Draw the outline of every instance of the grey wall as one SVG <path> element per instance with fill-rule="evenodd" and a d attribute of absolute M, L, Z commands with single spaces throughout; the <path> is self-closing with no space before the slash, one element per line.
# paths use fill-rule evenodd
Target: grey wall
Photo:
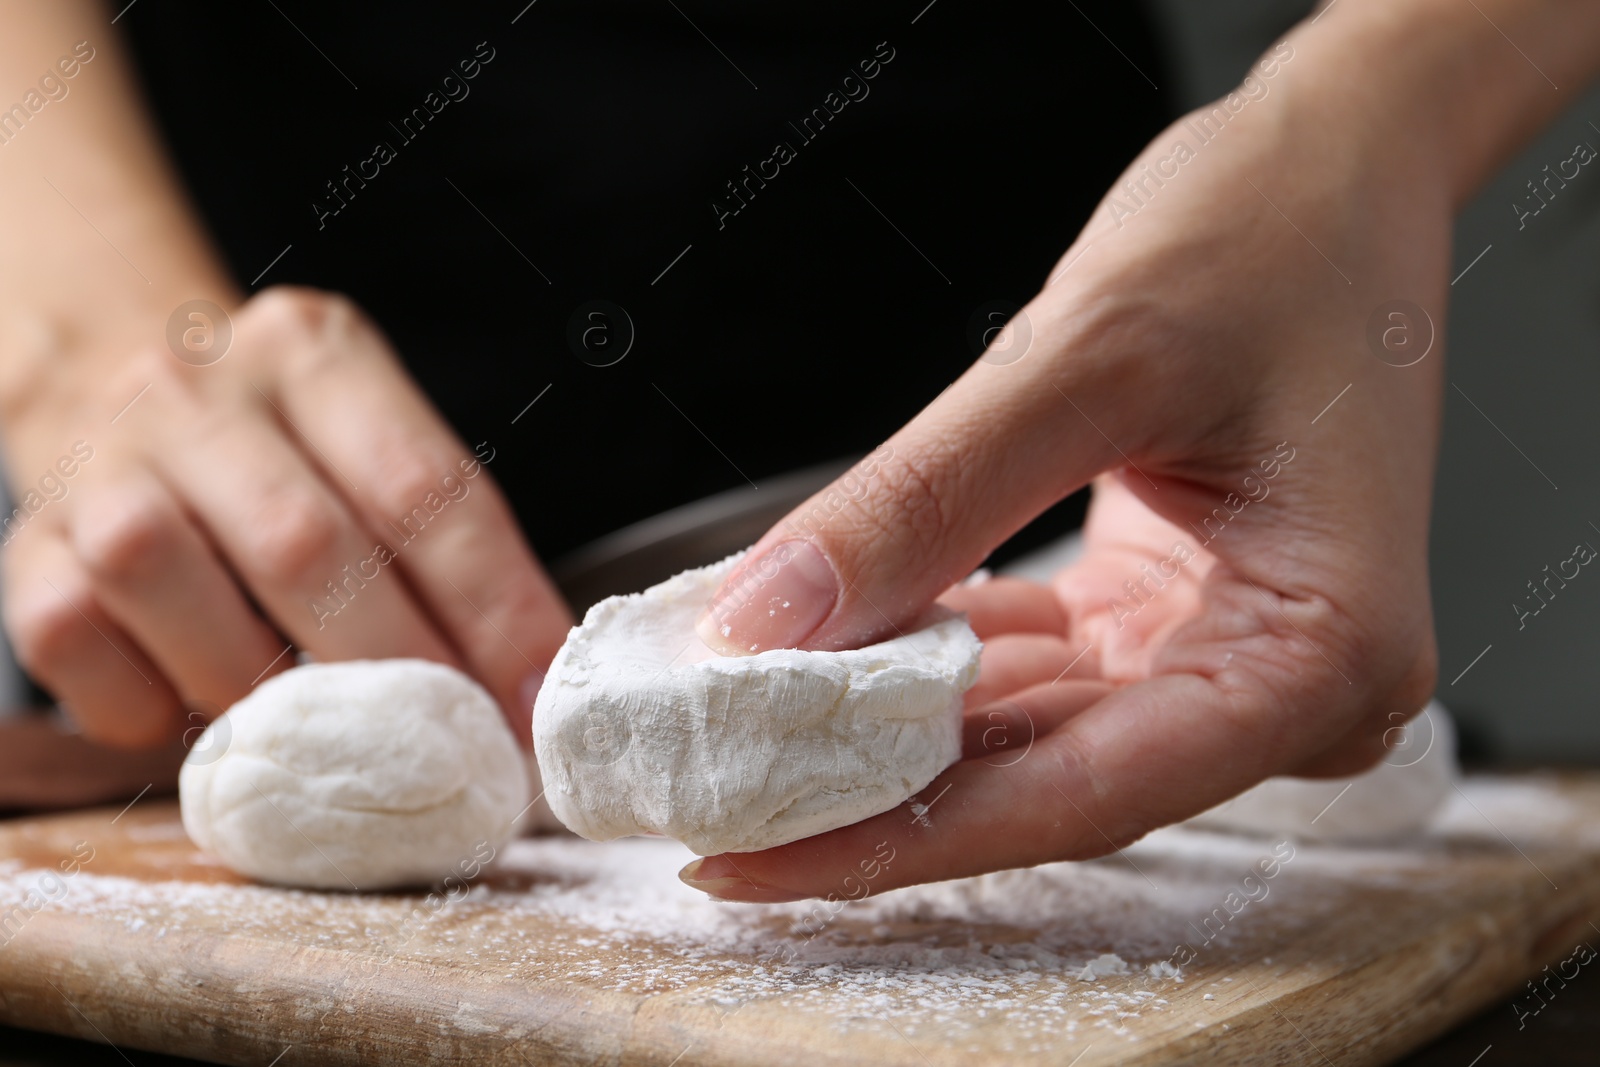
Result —
<path fill-rule="evenodd" d="M 1537 608 L 1525 585 L 1572 556 L 1575 544 L 1585 539 L 1600 549 L 1600 345 L 1600 160 L 1589 166 L 1521 232 L 1511 206 L 1545 165 L 1567 159 L 1578 140 L 1599 147 L 1600 89 L 1592 89 L 1496 177 L 1464 213 L 1456 228 L 1456 273 L 1488 246 L 1494 246 L 1452 289 L 1445 426 L 1433 521 L 1431 568 L 1441 651 L 1440 697 L 1495 755 L 1509 760 L 1600 761 L 1600 566 L 1586 567 L 1539 612 L 1520 625 L 1513 603 Z M 1273 0 L 1153 0 L 1186 103 L 1196 105 L 1226 91 L 1261 50 L 1309 9 L 1307 4 Z M 1490 650 L 1457 681 L 1452 682 L 1486 647 Z"/>

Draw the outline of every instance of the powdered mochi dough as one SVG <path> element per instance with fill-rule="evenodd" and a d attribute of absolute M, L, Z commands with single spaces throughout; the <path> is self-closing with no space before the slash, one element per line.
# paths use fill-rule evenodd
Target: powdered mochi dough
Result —
<path fill-rule="evenodd" d="M 483 859 L 483 843 L 497 850 L 515 834 L 515 821 L 530 799 L 525 759 L 497 704 L 476 682 L 452 668 L 420 660 L 383 660 L 303 665 L 270 679 L 230 708 L 193 746 L 178 779 L 183 823 L 194 844 L 237 871 L 263 881 L 310 888 L 360 890 L 438 883 Z"/>
<path fill-rule="evenodd" d="M 570 830 L 595 841 L 651 831 L 676 838 L 701 855 L 764 849 L 859 821 L 902 804 L 960 756 L 962 695 L 977 679 L 980 644 L 964 617 L 939 609 L 911 633 L 863 649 L 838 652 L 771 650 L 747 657 L 720 657 L 700 643 L 693 626 L 737 558 L 679 575 L 640 594 L 610 598 L 592 607 L 558 652 L 534 706 L 534 742 L 551 809 Z"/>

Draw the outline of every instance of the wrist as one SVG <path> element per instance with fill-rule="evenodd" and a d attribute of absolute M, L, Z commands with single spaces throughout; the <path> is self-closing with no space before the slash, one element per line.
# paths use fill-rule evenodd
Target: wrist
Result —
<path fill-rule="evenodd" d="M 1357 129 L 1375 160 L 1387 157 L 1412 172 L 1406 178 L 1442 182 L 1453 207 L 1459 208 L 1497 168 L 1576 96 L 1600 69 L 1600 4 L 1577 0 L 1338 0 L 1298 26 L 1288 38 L 1303 58 L 1296 65 L 1299 87 L 1317 98 L 1318 118 L 1337 127 Z"/>

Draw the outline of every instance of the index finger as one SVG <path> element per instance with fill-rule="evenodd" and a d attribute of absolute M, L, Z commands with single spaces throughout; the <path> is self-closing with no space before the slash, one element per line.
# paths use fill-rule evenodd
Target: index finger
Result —
<path fill-rule="evenodd" d="M 331 483 L 345 491 L 358 513 L 389 550 L 365 565 L 368 572 L 399 569 L 467 664 L 513 718 L 521 743 L 531 743 L 531 707 L 544 671 L 572 623 L 571 613 L 528 547 L 503 496 L 486 472 L 495 450 L 488 443 L 470 452 L 401 370 L 384 338 L 351 306 L 335 300 L 330 311 L 316 298 L 323 313 L 312 320 L 313 342 L 336 353 L 312 360 L 275 401 L 296 430 L 313 442 Z M 293 294 L 277 294 L 284 301 L 310 299 Z"/>

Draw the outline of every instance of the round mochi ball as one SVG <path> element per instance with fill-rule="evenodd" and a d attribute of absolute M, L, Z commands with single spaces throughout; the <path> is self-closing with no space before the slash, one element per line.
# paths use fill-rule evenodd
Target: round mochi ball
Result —
<path fill-rule="evenodd" d="M 478 683 L 450 667 L 421 660 L 383 660 L 304 665 L 267 680 L 210 725 L 192 749 L 179 775 L 182 823 L 195 844 L 236 871 L 265 882 L 316 889 L 368 890 L 438 883 L 478 864 L 485 844 L 497 850 L 516 833 L 518 817 L 529 801 L 529 778 L 524 757 L 497 704 Z"/>
<path fill-rule="evenodd" d="M 677 839 L 701 855 L 760 850 L 851 824 L 893 808 L 917 793 L 961 755 L 962 694 L 977 681 L 981 645 L 963 616 L 937 608 L 907 634 L 863 649 L 835 652 L 776 649 L 749 656 L 720 657 L 700 643 L 693 625 L 739 557 L 687 572 L 638 594 L 610 598 L 592 607 L 558 652 L 534 706 L 534 740 L 547 799 L 554 814 L 573 832 L 596 841 L 652 831 Z"/>

